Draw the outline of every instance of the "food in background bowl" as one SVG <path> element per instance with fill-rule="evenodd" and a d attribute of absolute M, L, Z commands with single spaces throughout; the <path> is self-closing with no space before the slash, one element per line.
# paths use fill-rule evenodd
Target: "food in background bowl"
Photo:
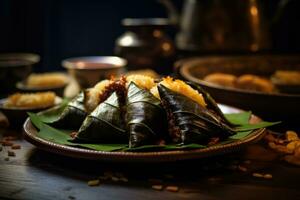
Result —
<path fill-rule="evenodd" d="M 260 77 L 255 75 L 250 74 L 246 74 L 237 78 L 236 85 L 235 83 L 236 88 L 240 88 L 241 89 L 257 91 L 262 92 L 271 93 L 276 91 L 274 86 L 272 82 L 269 80 L 265 78 Z"/>
<path fill-rule="evenodd" d="M 49 87 L 56 87 L 64 85 L 68 83 L 68 78 L 65 74 L 61 73 L 45 73 L 41 74 L 31 74 L 27 79 L 26 83 L 28 87 L 38 87 L 42 88 Z"/>
<path fill-rule="evenodd" d="M 286 93 L 290 93 L 299 94 L 300 92 L 300 73 L 299 71 L 283 70 L 277 70 L 271 77 L 272 82 L 273 82 L 280 91 Z"/>
<path fill-rule="evenodd" d="M 206 76 L 205 76 L 204 80 L 208 82 L 223 86 L 228 87 L 235 87 L 235 83 L 237 79 L 237 77 L 235 75 L 222 73 L 213 73 Z"/>
<path fill-rule="evenodd" d="M 40 108 L 53 106 L 55 102 L 55 98 L 56 96 L 54 92 L 41 92 L 39 93 L 30 93 L 26 94 L 16 93 L 12 95 L 9 96 L 4 104 L 4 107 L 9 108 Z"/>
<path fill-rule="evenodd" d="M 26 92 L 40 92 L 51 91 L 55 92 L 58 96 L 63 96 L 65 87 L 68 85 L 69 81 L 69 77 L 65 74 L 63 73 L 54 72 L 50 73 L 32 74 L 25 80 L 25 81 L 17 83 L 16 87 L 20 90 Z"/>
<path fill-rule="evenodd" d="M 284 70 L 278 70 L 271 76 L 272 82 L 274 82 L 275 84 L 286 85 L 300 85 L 300 72 L 296 71 Z"/>
<path fill-rule="evenodd" d="M 0 99 L 0 109 L 6 117 L 8 120 L 10 127 L 11 128 L 13 128 L 20 129 L 27 116 L 27 112 L 38 112 L 56 105 L 60 103 L 61 102 L 61 98 L 57 97 L 54 92 L 40 92 L 38 93 L 16 93 L 9 96 L 8 98 Z"/>
<path fill-rule="evenodd" d="M 287 70 L 300 72 L 300 55 L 273 55 L 263 54 L 265 55 L 233 56 L 211 56 L 185 59 L 177 62 L 178 71 L 178 75 L 187 80 L 204 87 L 218 102 L 238 107 L 247 110 L 251 110 L 265 119 L 285 121 L 290 123 L 291 121 L 299 123 L 299 111 L 295 108 L 299 107 L 300 97 L 300 91 L 292 94 L 285 92 L 275 84 L 276 92 L 272 93 L 260 92 L 254 92 L 250 90 L 238 89 L 231 87 L 225 87 L 210 83 L 202 79 L 209 74 L 218 73 L 224 73 L 236 75 L 252 74 L 269 79 L 277 70 Z"/>
<path fill-rule="evenodd" d="M 204 80 L 211 83 L 222 86 L 227 87 L 237 88 L 239 89 L 255 91 L 261 92 L 270 93 L 276 92 L 276 89 L 274 85 L 270 80 L 256 75 L 250 74 L 248 74 L 242 75 L 238 77 L 234 75 L 230 74 L 222 73 L 213 73 L 204 77 Z"/>

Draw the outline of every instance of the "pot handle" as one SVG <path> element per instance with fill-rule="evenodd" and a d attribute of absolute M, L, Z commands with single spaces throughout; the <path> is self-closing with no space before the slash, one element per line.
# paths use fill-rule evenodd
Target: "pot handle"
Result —
<path fill-rule="evenodd" d="M 276 24 L 279 20 L 283 14 L 284 12 L 285 7 L 289 4 L 287 3 L 289 3 L 293 0 L 280 0 L 277 6 L 277 8 L 272 20 L 272 25 Z"/>
<path fill-rule="evenodd" d="M 160 3 L 166 8 L 168 15 L 168 19 L 169 17 L 170 24 L 177 25 L 179 23 L 179 19 L 180 17 L 177 9 L 174 5 L 171 0 L 156 0 Z"/>

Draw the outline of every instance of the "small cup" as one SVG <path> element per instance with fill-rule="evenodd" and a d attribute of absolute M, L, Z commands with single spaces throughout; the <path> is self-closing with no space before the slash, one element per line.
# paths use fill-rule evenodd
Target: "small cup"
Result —
<path fill-rule="evenodd" d="M 66 59 L 62 61 L 62 66 L 67 69 L 69 74 L 74 77 L 76 81 L 77 81 L 81 88 L 87 88 L 92 87 L 101 80 L 111 78 L 111 76 L 117 76 L 124 72 L 124 68 L 128 62 L 124 59 L 119 57 L 109 56 L 91 56 L 89 57 L 84 57 L 72 58 Z"/>

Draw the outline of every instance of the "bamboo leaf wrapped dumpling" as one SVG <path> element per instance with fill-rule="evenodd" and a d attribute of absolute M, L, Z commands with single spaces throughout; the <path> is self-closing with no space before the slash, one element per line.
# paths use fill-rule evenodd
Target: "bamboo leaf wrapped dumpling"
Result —
<path fill-rule="evenodd" d="M 191 87 L 199 92 L 203 95 L 204 101 L 205 101 L 207 105 L 206 108 L 210 110 L 210 111 L 215 113 L 223 122 L 229 124 L 227 125 L 232 125 L 225 117 L 225 116 L 218 106 L 214 99 L 211 96 L 208 92 L 204 90 L 201 86 L 190 83 L 188 84 L 192 86 Z"/>
<path fill-rule="evenodd" d="M 163 135 L 161 135 L 166 133 L 166 115 L 164 109 L 162 108 L 160 100 L 154 96 L 147 90 L 139 88 L 134 82 L 131 82 L 128 87 L 128 91 L 126 101 L 126 112 L 125 119 L 127 130 L 130 134 L 129 143 L 129 147 L 136 147 L 149 144 L 154 144 L 160 139 L 166 137 Z"/>
<path fill-rule="evenodd" d="M 62 113 L 58 120 L 57 120 L 51 124 L 58 128 L 62 128 L 74 130 L 78 130 L 87 115 L 93 111 L 100 103 L 104 101 L 115 91 L 118 93 L 124 93 L 123 87 L 125 89 L 125 82 L 124 78 L 121 78 L 117 80 L 105 80 L 101 81 L 92 88 L 86 90 L 75 97 L 67 106 Z M 119 96 L 124 96 L 123 94 Z"/>
<path fill-rule="evenodd" d="M 59 118 L 55 121 L 50 124 L 53 126 L 59 128 L 61 128 L 73 130 L 77 130 L 80 126 L 83 121 L 87 115 L 84 104 L 84 96 L 83 92 L 81 92 L 71 101 L 68 104 L 61 114 Z"/>
<path fill-rule="evenodd" d="M 176 79 L 174 83 L 173 80 L 167 80 L 158 85 L 158 92 L 164 107 L 166 110 L 168 115 L 169 129 L 169 133 L 174 143 L 187 144 L 192 143 L 205 144 L 209 143 L 213 139 L 223 139 L 225 138 L 236 133 L 231 129 L 230 125 L 223 121 L 221 117 L 215 112 L 213 112 L 206 107 L 207 105 L 202 96 L 197 91 L 193 91 L 193 89 L 182 81 L 177 80 Z M 197 96 L 197 101 L 192 97 Z"/>
<path fill-rule="evenodd" d="M 79 130 L 75 138 L 75 141 L 94 143 L 124 143 L 128 142 L 128 136 L 124 128 L 124 123 L 122 115 L 122 103 L 119 97 L 115 91 L 108 99 L 98 105 L 94 111 L 87 116 Z"/>

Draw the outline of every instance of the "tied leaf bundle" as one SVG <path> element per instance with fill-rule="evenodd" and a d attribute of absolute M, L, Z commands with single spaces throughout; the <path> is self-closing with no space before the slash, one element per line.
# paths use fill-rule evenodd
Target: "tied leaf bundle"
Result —
<path fill-rule="evenodd" d="M 124 127 L 124 123 L 122 117 L 121 107 L 119 97 L 115 91 L 109 98 L 102 103 L 98 105 L 92 113 L 87 116 L 79 130 L 77 135 L 74 141 L 82 142 L 99 143 L 126 143 L 128 140 L 127 132 L 126 134 Z"/>
<path fill-rule="evenodd" d="M 135 84 L 131 82 L 128 88 L 128 92 L 126 100 L 126 115 L 125 119 L 128 131 L 130 135 L 129 142 L 129 147 L 136 147 L 149 144 L 154 144 L 160 139 L 165 137 L 162 134 L 166 133 L 166 118 L 165 113 L 161 105 L 160 100 L 155 97 L 148 91 L 140 88 Z"/>
<path fill-rule="evenodd" d="M 60 116 L 54 121 L 50 123 L 53 127 L 68 129 L 72 129 L 74 130 L 78 129 L 84 120 L 87 115 L 87 112 L 85 111 L 84 102 L 84 96 L 83 92 L 81 92 L 71 101 L 70 101 L 64 109 Z"/>
<path fill-rule="evenodd" d="M 123 77 L 117 80 L 111 81 L 103 81 L 98 84 L 86 96 L 86 101 L 84 101 L 85 96 L 81 93 L 68 103 L 63 103 L 61 107 L 56 110 L 52 109 L 46 112 L 36 115 L 30 113 L 30 117 L 34 125 L 39 129 L 38 136 L 44 139 L 61 144 L 106 151 L 120 150 L 127 151 L 174 150 L 183 149 L 205 148 L 209 146 L 227 144 L 247 137 L 256 129 L 262 128 L 276 124 L 269 122 L 262 122 L 255 124 L 249 124 L 251 112 L 224 115 L 211 96 L 204 90 L 200 87 L 192 84 L 188 84 L 180 80 L 175 80 L 170 77 L 164 78 L 157 85 L 152 78 L 136 76 L 128 80 Z M 93 108 L 93 112 L 87 112 L 86 106 Z M 92 101 L 92 106 L 86 105 Z"/>
<path fill-rule="evenodd" d="M 197 143 L 200 144 L 206 144 L 213 138 L 218 138 L 222 140 L 230 136 L 235 134 L 235 132 L 229 125 L 224 122 L 223 117 L 216 114 L 217 112 L 212 112 L 208 109 L 189 98 L 181 94 L 175 92 L 162 85 L 159 85 L 158 88 L 161 99 L 166 110 L 167 110 L 169 122 L 169 132 L 173 141 L 173 142 L 183 144 Z"/>
<path fill-rule="evenodd" d="M 91 149 L 99 151 L 106 151 L 108 152 L 115 151 L 166 151 L 184 149 L 194 149 L 205 148 L 210 147 L 207 145 L 203 145 L 192 143 L 193 144 L 183 145 L 170 144 L 162 145 L 144 145 L 142 146 L 129 148 L 127 143 L 117 144 L 105 144 L 101 143 L 95 144 L 74 142 L 70 142 L 72 139 L 69 134 L 72 132 L 71 130 L 67 131 L 51 127 L 44 122 L 46 122 L 52 119 L 55 113 L 58 117 L 61 113 L 59 109 L 51 110 L 51 116 L 46 113 L 40 114 L 38 115 L 34 113 L 29 113 L 30 118 L 32 123 L 36 126 L 39 131 L 37 133 L 37 137 L 41 138 L 48 141 L 63 145 L 72 146 Z M 253 125 L 251 130 L 239 132 L 239 130 L 236 135 L 234 135 L 228 138 L 221 143 L 216 144 L 216 146 L 234 142 L 240 140 L 249 136 L 255 129 L 260 128 L 264 128 L 278 123 L 265 122 L 261 122 Z M 236 124 L 237 128 L 246 126 L 250 128 L 249 120 L 248 120 L 251 114 L 250 112 L 241 112 L 243 113 L 225 114 L 225 116 L 230 122 Z"/>

